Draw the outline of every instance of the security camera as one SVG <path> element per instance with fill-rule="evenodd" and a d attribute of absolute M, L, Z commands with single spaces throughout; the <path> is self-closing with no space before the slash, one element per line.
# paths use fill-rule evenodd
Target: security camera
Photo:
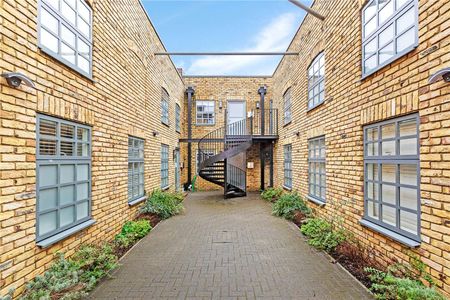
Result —
<path fill-rule="evenodd" d="M 429 79 L 429 83 L 434 83 L 438 81 L 443 80 L 448 83 L 450 83 L 450 67 L 446 68 L 445 68 L 438 71 L 432 75 L 431 75 Z"/>
<path fill-rule="evenodd" d="M 5 78 L 9 86 L 16 88 L 20 86 L 22 82 L 27 86 L 34 88 L 35 88 L 35 85 L 33 81 L 25 75 L 21 73 L 17 73 L 12 72 L 8 73 L 3 73 L 1 76 Z"/>

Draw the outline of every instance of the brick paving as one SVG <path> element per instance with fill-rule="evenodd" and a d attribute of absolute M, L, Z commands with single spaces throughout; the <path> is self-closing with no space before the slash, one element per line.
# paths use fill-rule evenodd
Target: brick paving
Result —
<path fill-rule="evenodd" d="M 91 299 L 283 299 L 372 299 L 359 283 L 338 266 L 330 262 L 325 255 L 312 249 L 306 244 L 299 231 L 290 223 L 282 219 L 271 216 L 269 204 L 259 199 L 257 193 L 244 198 L 223 200 L 220 192 L 191 193 L 185 200 L 186 209 L 184 214 L 162 222 L 121 261 L 121 267 L 116 270 L 111 279 L 107 279 L 98 286 L 91 295 Z"/>

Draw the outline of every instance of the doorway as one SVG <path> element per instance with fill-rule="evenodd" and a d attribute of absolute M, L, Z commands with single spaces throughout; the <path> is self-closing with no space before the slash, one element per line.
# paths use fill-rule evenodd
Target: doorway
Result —
<path fill-rule="evenodd" d="M 230 100 L 229 99 L 227 107 L 227 134 L 232 135 L 247 135 L 247 129 L 246 122 L 238 122 L 246 119 L 246 101 Z"/>

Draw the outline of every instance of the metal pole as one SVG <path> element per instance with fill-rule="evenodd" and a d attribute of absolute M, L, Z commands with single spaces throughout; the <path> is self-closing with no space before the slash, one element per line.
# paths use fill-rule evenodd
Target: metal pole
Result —
<path fill-rule="evenodd" d="M 181 56 L 238 56 L 236 55 L 245 56 L 274 56 L 281 55 L 279 56 L 290 55 L 299 55 L 299 53 L 297 52 L 155 52 L 154 55 L 158 55 Z"/>
<path fill-rule="evenodd" d="M 287 0 L 297 6 L 306 11 L 315 17 L 323 21 L 325 20 L 325 17 L 317 12 L 306 5 L 296 0 Z"/>
<path fill-rule="evenodd" d="M 190 185 L 192 181 L 191 175 L 192 171 L 191 167 L 192 161 L 191 163 L 192 157 L 192 147 L 191 143 L 192 135 L 192 111 L 191 113 L 192 107 L 192 98 L 195 92 L 194 88 L 192 87 L 188 87 L 186 91 L 188 100 L 188 108 L 187 106 L 188 113 L 187 111 L 188 117 L 188 173 L 187 180 L 188 185 Z"/>

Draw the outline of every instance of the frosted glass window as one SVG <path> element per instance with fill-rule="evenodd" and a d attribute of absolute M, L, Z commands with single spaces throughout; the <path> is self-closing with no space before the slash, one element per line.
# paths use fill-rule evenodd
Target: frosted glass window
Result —
<path fill-rule="evenodd" d="M 36 184 L 37 190 L 37 241 L 41 240 L 63 231 L 89 219 L 90 215 L 90 165 L 91 161 L 90 146 L 90 128 L 80 124 L 38 114 L 37 119 L 37 142 L 39 150 L 36 156 L 37 172 L 37 180 Z M 86 156 L 77 156 L 75 150 L 78 145 L 86 145 Z M 76 133 L 81 133 L 82 137 L 78 138 Z M 48 142 L 52 142 L 50 149 Z"/>
<path fill-rule="evenodd" d="M 283 96 L 284 106 L 284 123 L 285 125 L 291 122 L 292 120 L 292 103 L 291 94 L 291 90 L 289 87 L 289 90 L 288 88 Z M 308 92 L 313 94 L 313 91 L 311 90 Z"/>
<path fill-rule="evenodd" d="M 178 133 L 181 131 L 181 109 L 179 105 L 177 104 L 176 103 L 175 110 L 175 128 Z"/>
<path fill-rule="evenodd" d="M 91 35 L 92 21 L 92 13 L 90 7 L 86 4 L 84 0 L 62 0 L 58 1 L 54 0 L 42 0 L 38 2 L 40 7 L 39 20 L 39 46 L 43 51 L 82 74 L 91 77 L 92 73 L 91 68 L 92 39 Z"/>
<path fill-rule="evenodd" d="M 362 65 L 362 73 L 363 77 L 367 76 L 380 69 L 418 46 L 418 14 L 417 12 L 418 0 L 374 0 L 367 3 L 362 12 L 362 30 L 363 34 L 362 45 L 363 58 Z"/>
<path fill-rule="evenodd" d="M 365 202 L 365 211 L 364 218 L 388 229 L 416 240 L 420 241 L 419 233 L 420 207 L 420 190 L 419 185 L 420 167 L 418 149 L 418 130 L 419 118 L 416 114 L 367 126 L 364 129 L 365 154 L 364 158 L 365 168 L 365 188 L 364 192 Z M 379 148 L 383 150 L 379 153 L 373 150 Z M 397 143 L 401 146 L 396 147 Z"/>
<path fill-rule="evenodd" d="M 325 203 L 326 185 L 326 173 L 325 158 L 326 154 L 325 143 L 325 137 L 321 137 L 317 138 L 311 139 L 308 142 L 308 146 L 309 182 L 309 196 L 310 196 Z"/>
<path fill-rule="evenodd" d="M 165 189 L 165 188 L 169 187 L 169 146 L 162 143 L 161 148 L 161 188 Z"/>
<path fill-rule="evenodd" d="M 292 145 L 290 144 L 288 145 L 284 145 L 284 186 L 288 188 L 292 188 L 292 174 L 293 176 L 292 169 Z"/>
<path fill-rule="evenodd" d="M 310 66 L 308 70 L 308 109 L 311 109 L 320 104 L 324 101 L 325 95 L 325 56 L 323 52 L 314 59 Z M 372 47 L 369 44 L 368 47 Z"/>
<path fill-rule="evenodd" d="M 128 142 L 128 201 L 132 201 L 140 198 L 145 195 L 144 184 L 144 141 L 145 140 L 133 137 L 129 137 Z"/>

